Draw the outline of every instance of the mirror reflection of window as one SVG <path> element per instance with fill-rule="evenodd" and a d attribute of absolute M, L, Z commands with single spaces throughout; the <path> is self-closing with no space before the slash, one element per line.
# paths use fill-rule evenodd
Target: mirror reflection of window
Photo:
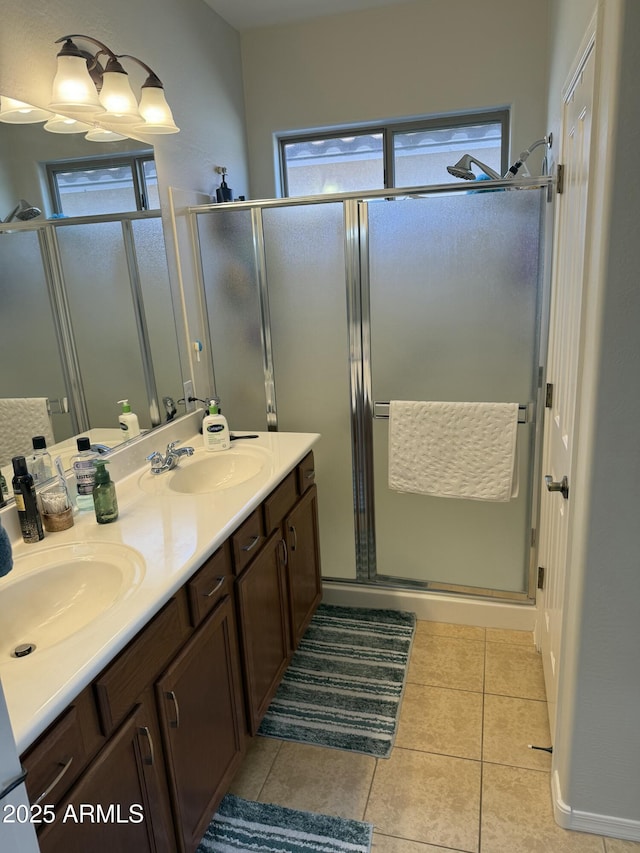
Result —
<path fill-rule="evenodd" d="M 132 155 L 106 159 L 70 161 L 47 163 L 47 171 L 54 215 L 68 217 L 128 212 L 133 211 L 159 209 L 159 199 L 154 154 L 145 152 L 142 156 Z"/>

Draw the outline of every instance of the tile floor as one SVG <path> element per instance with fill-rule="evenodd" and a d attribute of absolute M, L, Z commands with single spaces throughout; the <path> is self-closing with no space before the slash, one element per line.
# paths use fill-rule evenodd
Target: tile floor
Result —
<path fill-rule="evenodd" d="M 529 749 L 527 744 L 550 745 L 541 659 L 528 632 L 506 631 L 420 621 L 417 625 L 396 742 L 388 759 L 259 737 L 255 738 L 230 791 L 240 797 L 365 821 L 374 824 L 373 853 L 575 853 L 640 853 L 640 844 L 563 830 L 553 820 L 549 788 L 550 754 Z"/>

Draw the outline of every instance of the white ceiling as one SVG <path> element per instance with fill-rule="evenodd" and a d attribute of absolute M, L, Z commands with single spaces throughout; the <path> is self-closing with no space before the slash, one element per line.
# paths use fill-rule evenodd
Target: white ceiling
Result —
<path fill-rule="evenodd" d="M 289 23 L 348 12 L 384 7 L 408 1 L 406 0 L 204 0 L 208 5 L 232 26 L 239 31 L 255 28 Z"/>

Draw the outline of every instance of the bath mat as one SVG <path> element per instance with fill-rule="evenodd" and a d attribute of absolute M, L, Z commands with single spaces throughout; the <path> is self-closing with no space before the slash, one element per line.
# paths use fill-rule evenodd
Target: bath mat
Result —
<path fill-rule="evenodd" d="M 359 752 L 378 757 L 388 757 L 394 741 L 416 620 L 415 614 L 397 611 L 342 607 L 320 604 L 297 649 L 259 729 L 259 735 Z"/>
<path fill-rule="evenodd" d="M 258 851 L 262 853 L 353 853 L 369 853 L 373 826 L 363 822 L 290 809 L 274 805 L 244 800 L 229 793 L 222 801 L 195 853 L 230 853 L 244 851 Z"/>

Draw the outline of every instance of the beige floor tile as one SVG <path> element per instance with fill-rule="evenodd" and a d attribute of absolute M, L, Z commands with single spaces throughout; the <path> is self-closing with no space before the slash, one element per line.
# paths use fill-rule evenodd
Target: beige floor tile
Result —
<path fill-rule="evenodd" d="M 485 641 L 485 629 L 481 627 L 444 623 L 421 620 L 416 623 L 416 635 L 434 635 L 462 639 L 467 639 L 481 641 Z"/>
<path fill-rule="evenodd" d="M 378 761 L 364 820 L 373 823 L 376 831 L 386 835 L 477 853 L 480 803 L 480 762 L 396 748 L 389 759 Z"/>
<path fill-rule="evenodd" d="M 250 743 L 242 764 L 235 776 L 229 791 L 237 796 L 250 800 L 257 800 L 260 793 L 270 771 L 276 756 L 282 745 L 282 741 L 271 738 L 256 736 Z"/>
<path fill-rule="evenodd" d="M 374 832 L 372 840 L 372 853 L 461 853 L 452 849 L 432 845 L 384 835 Z"/>
<path fill-rule="evenodd" d="M 479 760 L 481 756 L 482 732 L 482 712 L 483 698 L 481 693 L 435 687 L 408 683 L 405 688 L 395 746 Z"/>
<path fill-rule="evenodd" d="M 259 801 L 273 803 L 295 809 L 310 811 L 362 821 L 377 759 L 373 757 L 351 752 L 289 742 L 283 742 L 260 794 Z"/>
<path fill-rule="evenodd" d="M 631 841 L 627 841 L 619 839 L 613 839 L 608 837 L 604 839 L 606 853 L 639 853 L 640 849 L 640 842 Z"/>
<path fill-rule="evenodd" d="M 534 648 L 533 632 L 529 631 L 514 630 L 508 629 L 498 629 L 486 628 L 486 641 L 527 645 Z"/>
<path fill-rule="evenodd" d="M 489 764 L 483 765 L 481 840 L 481 853 L 604 853 L 603 839 L 597 836 L 562 829 L 555 822 L 552 815 L 549 774 L 540 771 Z"/>
<path fill-rule="evenodd" d="M 486 642 L 486 653 L 485 692 L 522 698 L 546 700 L 542 663 L 542 656 L 534 650 L 521 645 Z"/>
<path fill-rule="evenodd" d="M 549 771 L 551 766 L 551 755 L 544 751 L 530 749 L 527 745 L 549 746 L 551 742 L 546 701 L 533 700 L 487 694 L 484 703 L 483 755 L 484 761 L 533 769 Z"/>
<path fill-rule="evenodd" d="M 435 636 L 424 633 L 415 636 L 407 676 L 408 682 L 441 687 L 482 692 L 484 680 L 484 659 L 485 643 L 479 641 Z"/>

